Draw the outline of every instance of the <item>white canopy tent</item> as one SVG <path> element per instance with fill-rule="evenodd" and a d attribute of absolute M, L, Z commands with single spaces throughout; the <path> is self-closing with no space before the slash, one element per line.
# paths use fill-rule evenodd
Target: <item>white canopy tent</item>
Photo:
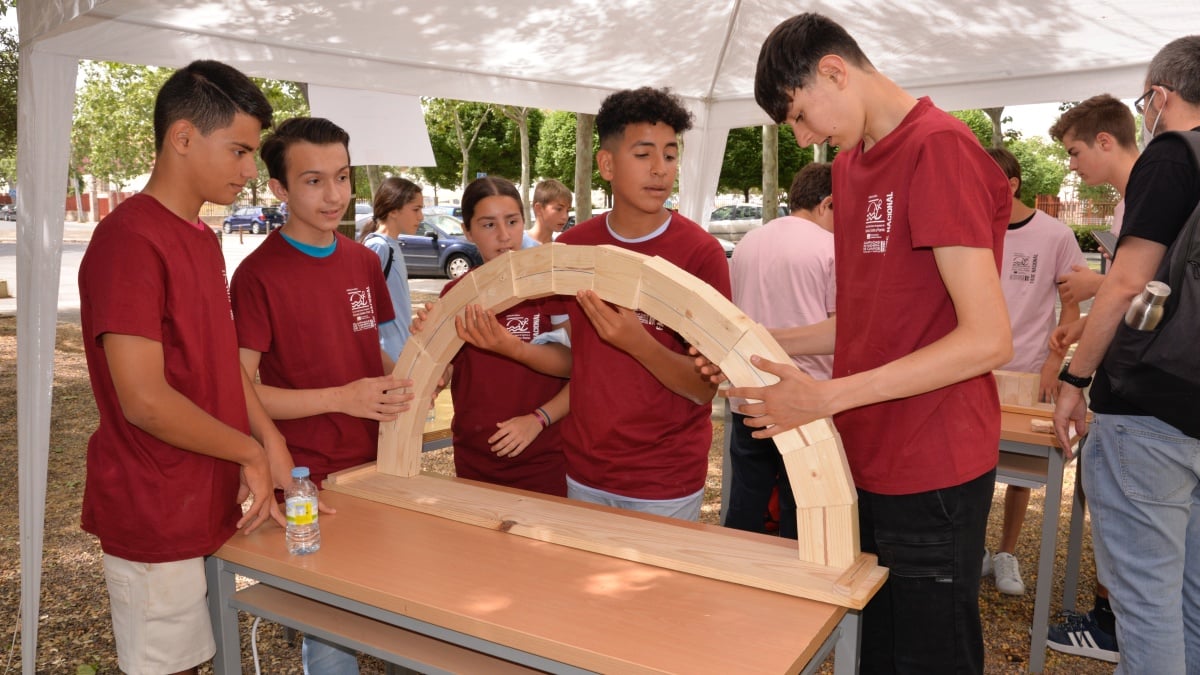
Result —
<path fill-rule="evenodd" d="M 78 59 L 92 59 L 177 67 L 197 58 L 223 59 L 251 75 L 353 89 L 594 113 L 611 90 L 647 85 L 672 87 L 696 115 L 696 128 L 685 136 L 680 207 L 685 215 L 701 221 L 714 196 L 728 129 L 767 122 L 752 97 L 754 67 L 761 41 L 780 20 L 803 11 L 822 11 L 847 26 L 877 67 L 916 95 L 928 95 L 945 110 L 1075 100 L 1107 91 L 1123 98 L 1139 96 L 1148 59 L 1170 38 L 1200 32 L 1200 5 L 1159 0 L 1021 0 L 978 3 L 961 0 L 826 0 L 810 3 L 782 0 L 473 0 L 458 3 L 420 0 L 40 0 L 18 4 L 20 42 L 18 218 L 18 434 L 22 561 L 23 669 L 34 673 L 56 315 L 71 119 Z"/>

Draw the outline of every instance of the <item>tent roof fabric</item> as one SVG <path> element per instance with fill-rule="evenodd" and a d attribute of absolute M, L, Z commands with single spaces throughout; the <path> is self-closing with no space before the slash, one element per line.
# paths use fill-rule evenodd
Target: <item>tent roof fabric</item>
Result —
<path fill-rule="evenodd" d="M 646 85 L 671 87 L 684 98 L 712 104 L 725 126 L 748 126 L 766 121 L 752 99 L 754 65 L 763 39 L 781 19 L 810 8 L 842 22 L 879 69 L 915 95 L 929 94 L 944 109 L 1076 100 L 1107 90 L 1121 97 L 1137 96 L 1147 62 L 1168 36 L 1181 35 L 1181 27 L 1200 25 L 1200 9 L 1161 0 L 1022 0 L 999 3 L 968 3 L 957 0 L 864 3 L 853 0 L 828 0 L 817 4 L 798 2 L 659 0 L 503 0 L 437 3 L 426 0 L 107 0 L 49 0 L 22 8 L 22 40 L 45 39 L 48 50 L 80 58 L 179 66 L 200 55 L 230 61 L 253 75 L 345 87 L 593 112 L 609 91 Z"/>
<path fill-rule="evenodd" d="M 947 110 L 1083 99 L 1105 91 L 1124 99 L 1139 95 L 1149 58 L 1171 38 L 1200 32 L 1200 3 L 1157 0 L 1004 0 L 990 4 L 953 0 L 774 0 L 468 0 L 461 2 L 418 0 L 37 0 L 17 5 L 21 52 L 18 91 L 18 288 L 27 289 L 18 304 L 18 436 L 22 558 L 22 671 L 34 673 L 48 447 L 50 395 L 72 103 L 79 59 L 178 67 L 198 58 L 219 59 L 255 76 L 402 95 L 438 97 L 591 113 L 611 91 L 647 85 L 672 87 L 696 115 L 696 129 L 685 135 L 679 211 L 697 220 L 705 220 L 718 180 L 727 129 L 768 122 L 752 100 L 753 69 L 762 40 L 782 19 L 804 11 L 819 11 L 844 24 L 876 67 L 914 95 L 927 95 Z"/>

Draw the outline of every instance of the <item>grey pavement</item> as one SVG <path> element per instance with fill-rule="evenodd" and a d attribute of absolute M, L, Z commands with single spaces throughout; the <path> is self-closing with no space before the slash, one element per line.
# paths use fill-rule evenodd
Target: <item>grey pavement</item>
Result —
<path fill-rule="evenodd" d="M 64 228 L 64 239 L 59 282 L 58 317 L 60 321 L 78 322 L 80 303 L 77 282 L 79 265 L 95 224 L 67 222 Z M 0 221 L 0 281 L 6 281 L 10 297 L 0 298 L 0 315 L 15 315 L 21 292 L 17 282 L 17 252 L 15 223 L 8 221 Z M 228 275 L 232 275 L 237 266 L 265 239 L 266 235 L 255 235 L 247 233 L 232 233 L 223 236 L 223 249 Z M 410 278 L 411 291 L 438 294 L 448 281 L 440 278 Z"/>

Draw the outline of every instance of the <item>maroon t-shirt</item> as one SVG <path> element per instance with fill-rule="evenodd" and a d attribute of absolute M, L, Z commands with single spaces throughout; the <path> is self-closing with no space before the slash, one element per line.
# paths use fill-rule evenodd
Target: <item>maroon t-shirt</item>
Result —
<path fill-rule="evenodd" d="M 835 214 L 835 248 L 838 314 L 833 377 L 837 378 L 879 367 L 940 339 L 957 326 L 956 311 L 933 258 L 933 247 L 961 246 L 992 249 L 998 272 L 1011 206 L 1011 193 L 1003 173 L 966 126 L 922 98 L 899 126 L 864 153 L 860 146 L 841 151 L 833 165 L 833 190 L 838 199 Z M 990 373 L 925 393 L 846 411 L 834 417 L 856 485 L 880 494 L 911 494 L 956 485 L 978 477 L 997 464 L 1000 416 L 997 388 Z"/>
<path fill-rule="evenodd" d="M 460 477 L 565 497 L 566 489 L 561 420 L 556 420 L 539 434 L 519 455 L 502 457 L 491 451 L 488 439 L 498 431 L 497 423 L 528 414 L 551 399 L 566 385 L 568 380 L 539 373 L 520 363 L 465 343 L 452 361 L 453 367 L 451 390 L 454 408 L 452 427 L 456 474 Z M 565 313 L 557 298 L 552 297 L 526 301 L 500 313 L 496 318 L 512 334 L 526 342 L 553 330 L 550 316 Z M 461 278 L 446 285 L 441 294 L 448 292 Z"/>
<path fill-rule="evenodd" d="M 601 340 L 575 300 L 567 300 L 572 336 L 573 367 L 571 389 L 571 413 L 564 421 L 568 476 L 584 485 L 627 497 L 655 500 L 679 499 L 703 489 L 712 437 L 710 401 L 698 405 L 669 390 L 631 356 Z M 728 262 L 717 240 L 691 221 L 673 212 L 667 227 L 656 235 L 634 242 L 617 239 L 607 227 L 605 216 L 598 216 L 563 233 L 557 242 L 576 245 L 615 245 L 649 256 L 660 256 L 713 287 L 728 299 L 731 295 Z M 643 326 L 657 341 L 678 353 L 686 353 L 687 346 L 676 332 L 639 311 Z"/>
<path fill-rule="evenodd" d="M 239 346 L 262 353 L 258 377 L 264 385 L 289 389 L 314 389 L 341 386 L 359 379 L 384 375 L 377 326 L 394 319 L 394 311 L 377 255 L 365 247 L 338 233 L 333 253 L 325 257 L 314 257 L 293 246 L 278 231 L 270 233 L 264 242 L 237 267 L 231 286 Z M 285 438 L 296 466 L 307 466 L 317 486 L 331 473 L 372 461 L 377 456 L 378 422 L 336 412 L 274 422 Z"/>
<path fill-rule="evenodd" d="M 240 467 L 235 463 L 173 447 L 129 423 L 122 412 L 100 337 L 106 333 L 143 337 L 162 344 L 164 375 L 169 385 L 215 418 L 246 434 L 250 430 L 222 253 L 214 233 L 205 226 L 181 220 L 149 195 L 135 195 L 121 204 L 97 226 L 80 266 L 79 279 L 84 346 L 100 421 L 89 441 L 81 527 L 99 538 L 104 553 L 142 563 L 170 562 L 211 554 L 234 532 L 241 513 L 237 500 Z"/>

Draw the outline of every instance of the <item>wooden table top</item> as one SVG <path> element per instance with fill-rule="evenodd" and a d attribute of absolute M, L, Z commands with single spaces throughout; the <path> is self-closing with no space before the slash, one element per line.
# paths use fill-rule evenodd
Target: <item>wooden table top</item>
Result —
<path fill-rule="evenodd" d="M 273 523 L 248 536 L 235 535 L 216 555 L 222 559 L 446 628 L 589 669 L 606 672 L 793 672 L 805 666 L 847 611 L 841 607 L 532 540 L 326 490 L 321 499 L 339 512 L 322 516 L 322 550 L 298 558 L 287 554 L 282 529 Z"/>

